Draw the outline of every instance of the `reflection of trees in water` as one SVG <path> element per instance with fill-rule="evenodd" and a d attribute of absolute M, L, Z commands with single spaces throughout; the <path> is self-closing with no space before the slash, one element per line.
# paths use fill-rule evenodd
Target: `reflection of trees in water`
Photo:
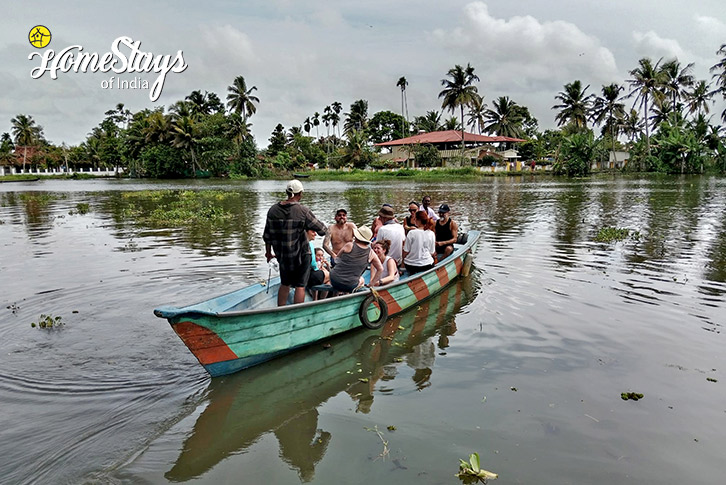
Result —
<path fill-rule="evenodd" d="M 565 267 L 574 267 L 579 264 L 575 257 L 575 243 L 586 239 L 585 222 L 585 212 L 589 197 L 587 187 L 583 184 L 578 184 L 565 188 L 555 196 L 554 237 L 555 241 L 553 245 L 558 257 L 552 259 L 559 265 Z"/>
<path fill-rule="evenodd" d="M 2 222 L 6 223 L 24 226 L 31 241 L 46 237 L 53 228 L 53 223 L 54 219 L 53 212 L 57 210 L 57 199 L 65 199 L 65 195 L 56 194 L 48 192 L 27 192 L 17 193 L 12 192 L 8 193 L 0 193 L 0 206 L 9 207 L 15 209 L 10 212 L 10 219 Z"/>
<path fill-rule="evenodd" d="M 99 205 L 99 210 L 109 216 L 113 222 L 116 237 L 123 239 L 136 236 L 153 235 L 159 237 L 172 239 L 174 244 L 188 247 L 199 251 L 206 256 L 224 256 L 239 251 L 241 257 L 247 257 L 260 252 L 262 247 L 260 237 L 261 231 L 257 227 L 260 223 L 260 210 L 258 206 L 258 194 L 252 191 L 226 191 L 223 198 L 212 198 L 204 202 L 232 216 L 228 218 L 219 218 L 178 224 L 168 223 L 150 217 L 156 209 L 174 204 L 186 190 L 164 191 L 146 191 L 139 193 L 133 193 L 133 198 L 124 192 L 109 192 Z"/>
<path fill-rule="evenodd" d="M 165 475 L 168 480 L 183 481 L 201 476 L 227 457 L 245 451 L 270 431 L 278 438 L 281 459 L 297 472 L 303 482 L 313 480 L 316 465 L 322 460 L 332 437 L 330 432 L 318 428 L 318 408 L 332 397 L 344 391 L 355 401 L 357 412 L 370 413 L 376 392 L 386 392 L 375 387 L 396 379 L 398 363 L 414 353 L 426 354 L 430 364 L 414 374 L 417 386 L 422 389 L 430 384 L 430 377 L 433 372 L 432 337 L 445 326 L 452 335 L 451 324 L 462 306 L 473 299 L 471 278 L 455 283 L 433 298 L 421 304 L 418 309 L 390 319 L 379 333 L 365 330 L 353 331 L 328 341 L 329 346 L 316 345 L 234 375 L 211 380 L 207 407 L 201 414 L 186 439 L 181 453 L 173 466 Z"/>
<path fill-rule="evenodd" d="M 710 244 L 707 251 L 708 257 L 704 272 L 704 278 L 715 282 L 726 283 L 726 210 L 722 210 L 719 217 L 718 227 L 715 231 L 716 236 Z M 723 286 L 719 289 L 712 287 L 701 286 L 698 290 L 707 295 L 716 296 L 725 294 L 726 290 Z M 722 207 L 726 205 L 722 199 Z"/>

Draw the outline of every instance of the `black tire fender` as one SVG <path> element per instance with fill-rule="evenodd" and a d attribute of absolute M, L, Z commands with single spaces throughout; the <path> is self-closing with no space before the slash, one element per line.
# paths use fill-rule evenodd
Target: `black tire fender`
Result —
<path fill-rule="evenodd" d="M 379 295 L 370 294 L 364 299 L 359 308 L 359 317 L 364 326 L 370 329 L 379 329 L 384 325 L 388 317 L 388 308 L 386 302 Z M 378 304 L 380 312 L 378 319 L 371 321 L 368 317 L 368 309 L 370 305 L 377 302 Z"/>

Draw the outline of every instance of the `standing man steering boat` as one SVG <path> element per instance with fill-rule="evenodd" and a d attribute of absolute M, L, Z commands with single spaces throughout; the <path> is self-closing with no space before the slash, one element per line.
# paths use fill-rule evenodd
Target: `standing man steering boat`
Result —
<path fill-rule="evenodd" d="M 266 248 L 266 257 L 268 262 L 277 257 L 280 267 L 281 284 L 278 294 L 278 306 L 284 306 L 288 299 L 290 287 L 295 287 L 294 303 L 303 303 L 305 296 L 305 288 L 311 268 L 312 257 L 306 231 L 313 230 L 322 237 L 326 232 L 326 226 L 314 216 L 310 209 L 299 203 L 303 193 L 303 184 L 298 180 L 291 180 L 286 187 L 287 199 L 272 206 L 268 211 L 263 236 Z"/>

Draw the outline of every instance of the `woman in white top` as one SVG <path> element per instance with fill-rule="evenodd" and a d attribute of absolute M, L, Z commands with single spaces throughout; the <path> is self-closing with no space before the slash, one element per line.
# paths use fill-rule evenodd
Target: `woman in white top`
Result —
<path fill-rule="evenodd" d="M 435 242 L 434 221 L 429 218 L 426 212 L 422 211 L 418 211 L 415 215 L 414 220 L 415 228 L 408 232 L 403 248 L 403 253 L 404 263 L 409 274 L 414 274 L 425 271 L 433 267 L 435 263 Z"/>
<path fill-rule="evenodd" d="M 381 262 L 383 269 L 380 279 L 380 285 L 384 285 L 399 280 L 399 276 L 398 267 L 395 260 L 388 255 L 391 243 L 391 241 L 386 239 L 381 241 L 376 241 L 373 245 L 372 249 Z"/>

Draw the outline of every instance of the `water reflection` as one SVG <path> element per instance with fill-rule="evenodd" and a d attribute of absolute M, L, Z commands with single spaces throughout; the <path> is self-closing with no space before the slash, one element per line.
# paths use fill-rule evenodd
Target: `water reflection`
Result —
<path fill-rule="evenodd" d="M 356 403 L 356 412 L 369 413 L 373 405 L 376 392 L 386 392 L 397 375 L 396 367 L 404 363 L 415 370 L 413 378 L 419 390 L 427 389 L 433 371 L 434 345 L 431 339 L 437 332 L 444 339 L 455 331 L 453 324 L 456 314 L 473 297 L 472 278 L 456 283 L 419 307 L 387 322 L 379 334 L 363 330 L 351 332 L 322 344 L 235 375 L 212 380 L 208 390 L 208 405 L 197 420 L 175 464 L 165 475 L 168 480 L 183 481 L 203 475 L 228 456 L 245 451 L 268 433 L 274 433 L 278 441 L 282 460 L 297 472 L 301 481 L 313 480 L 316 465 L 324 456 L 331 438 L 331 433 L 318 427 L 318 407 L 332 397 L 344 391 Z"/>

